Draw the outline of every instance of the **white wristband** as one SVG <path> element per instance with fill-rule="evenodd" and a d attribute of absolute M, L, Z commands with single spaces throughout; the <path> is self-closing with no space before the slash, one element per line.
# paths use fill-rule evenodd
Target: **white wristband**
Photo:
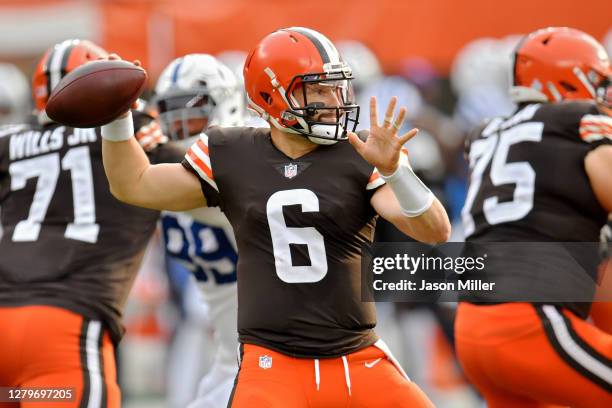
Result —
<path fill-rule="evenodd" d="M 101 127 L 101 134 L 104 139 L 108 141 L 115 142 L 126 141 L 130 139 L 134 136 L 134 128 L 132 115 L 129 111 L 127 115 Z"/>
<path fill-rule="evenodd" d="M 427 186 L 418 178 L 409 165 L 400 163 L 397 170 L 389 176 L 385 176 L 381 174 L 382 179 L 386 182 L 395 194 L 402 209 L 407 216 L 411 217 L 415 217 L 420 215 L 429 209 L 433 203 L 435 196 Z"/>

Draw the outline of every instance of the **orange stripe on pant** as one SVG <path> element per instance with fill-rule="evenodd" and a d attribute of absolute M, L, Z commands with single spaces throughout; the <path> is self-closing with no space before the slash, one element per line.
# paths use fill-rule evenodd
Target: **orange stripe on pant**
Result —
<path fill-rule="evenodd" d="M 34 305 L 15 307 L 0 307 L 0 385 L 8 387 L 74 388 L 75 400 L 68 402 L 23 402 L 19 405 L 14 403 L 0 403 L 0 408 L 19 407 L 32 408 L 36 407 L 71 408 L 92 406 L 99 402 L 96 406 L 114 408 L 120 406 L 120 392 L 116 380 L 116 373 L 113 344 L 100 322 L 88 320 L 77 314 L 61 308 L 48 306 Z"/>
<path fill-rule="evenodd" d="M 475 305 L 461 302 L 458 308 L 455 327 L 456 348 L 459 360 L 467 376 L 485 397 L 489 408 L 540 408 L 558 406 L 586 407 L 591 408 L 612 407 L 612 337 L 567 310 L 560 310 L 551 305 L 537 306 L 526 303 L 518 303 L 495 305 Z"/>
<path fill-rule="evenodd" d="M 316 359 L 293 358 L 266 348 L 245 343 L 242 347 L 241 365 L 229 406 L 234 408 L 251 407 L 265 408 L 288 407 L 294 408 L 341 407 L 392 407 L 397 408 L 406 407 L 417 408 L 434 406 L 418 386 L 402 375 L 381 349 L 371 346 L 341 358 Z"/>

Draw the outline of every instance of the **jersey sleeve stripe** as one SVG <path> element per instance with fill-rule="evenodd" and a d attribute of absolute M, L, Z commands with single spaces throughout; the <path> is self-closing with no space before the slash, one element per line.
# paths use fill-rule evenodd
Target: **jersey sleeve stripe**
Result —
<path fill-rule="evenodd" d="M 217 185 L 212 178 L 212 172 L 209 176 L 204 169 L 203 163 L 199 159 L 190 149 L 185 156 L 185 158 L 192 168 L 196 171 L 199 176 L 216 190 L 218 191 Z"/>
<path fill-rule="evenodd" d="M 203 164 L 205 166 L 206 170 L 204 170 L 211 174 L 208 175 L 212 178 L 213 178 L 212 174 L 213 174 L 208 152 L 208 148 L 205 147 L 207 151 L 203 151 L 200 147 L 199 142 L 191 146 L 190 150 Z"/>
<path fill-rule="evenodd" d="M 605 124 L 612 127 L 612 117 L 611 117 L 604 115 L 586 115 L 582 117 L 581 122 L 591 122 L 601 124 Z"/>
<path fill-rule="evenodd" d="M 168 140 L 166 136 L 164 136 L 159 125 L 156 121 L 153 121 L 148 124 L 142 127 L 137 131 L 135 135 L 141 146 L 146 150 L 152 149 L 155 145 L 162 143 L 166 143 Z"/>
<path fill-rule="evenodd" d="M 138 129 L 137 133 L 146 134 L 152 133 L 161 130 L 161 129 L 159 125 L 156 121 L 151 121 L 150 123 Z"/>
<path fill-rule="evenodd" d="M 600 125 L 599 124 L 583 123 L 581 127 L 580 128 L 580 133 L 597 131 L 601 133 L 605 133 L 610 134 L 612 135 L 612 126 Z"/>
<path fill-rule="evenodd" d="M 612 130 L 612 126 L 604 126 L 592 123 L 585 122 L 585 124 L 584 122 L 582 127 L 581 125 L 580 132 L 585 131 L 604 130 L 602 131 Z"/>
<path fill-rule="evenodd" d="M 213 179 L 212 171 L 210 168 L 210 163 L 203 160 L 205 156 L 196 150 L 194 145 L 187 153 L 186 157 L 189 157 L 196 165 L 205 174 L 211 179 Z"/>
<path fill-rule="evenodd" d="M 203 180 L 204 180 L 218 191 L 218 188 L 214 179 L 212 168 L 209 156 L 208 141 L 208 136 L 204 133 L 202 133 L 197 142 L 190 147 L 185 156 L 188 163 L 193 167 Z"/>
<path fill-rule="evenodd" d="M 612 124 L 610 123 L 605 122 L 601 121 L 592 121 L 582 120 L 581 123 L 581 127 L 586 126 L 595 126 L 610 129 L 612 129 Z"/>
<path fill-rule="evenodd" d="M 204 153 L 208 158 L 209 154 L 208 146 L 201 141 L 203 140 L 198 140 L 196 143 L 197 145 L 203 153 Z"/>
<path fill-rule="evenodd" d="M 149 146 L 154 140 L 153 136 L 143 136 L 145 137 L 140 137 L 138 140 L 141 146 L 146 147 L 144 146 Z"/>
<path fill-rule="evenodd" d="M 593 142 L 604 139 L 604 138 L 608 138 L 611 136 L 604 134 L 591 132 L 588 132 L 581 134 L 582 141 L 583 140 L 587 142 Z"/>
<path fill-rule="evenodd" d="M 584 141 L 591 142 L 597 141 L 607 137 L 608 138 L 612 138 L 612 118 L 602 115 L 586 115 L 580 120 L 579 132 L 581 137 Z"/>
<path fill-rule="evenodd" d="M 204 145 L 208 147 L 208 135 L 205 133 L 201 133 L 199 139 Z"/>

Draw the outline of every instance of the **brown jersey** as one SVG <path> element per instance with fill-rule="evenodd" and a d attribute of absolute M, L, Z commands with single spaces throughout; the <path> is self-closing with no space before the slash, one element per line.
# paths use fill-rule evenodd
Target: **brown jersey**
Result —
<path fill-rule="evenodd" d="M 612 144 L 612 118 L 600 113 L 594 103 L 586 102 L 566 102 L 551 104 L 531 104 L 523 106 L 510 118 L 495 118 L 471 140 L 468 147 L 471 172 L 469 191 L 462 214 L 466 235 L 471 240 L 504 241 L 508 240 L 533 241 L 598 242 L 600 229 L 607 221 L 607 213 L 601 206 L 595 196 L 584 168 L 584 159 L 590 151 L 604 144 Z"/>
<path fill-rule="evenodd" d="M 599 146 L 612 143 L 612 119 L 599 111 L 593 102 L 565 102 L 552 104 L 524 104 L 510 118 L 496 118 L 475 134 L 467 147 L 471 171 L 469 188 L 462 215 L 467 241 L 476 242 L 593 242 L 591 260 L 597 265 L 597 244 L 601 229 L 607 219 L 607 213 L 595 196 L 584 168 L 585 156 Z M 489 271 L 500 285 L 506 279 L 520 283 L 534 291 L 535 276 L 544 298 L 549 298 L 548 292 L 554 293 L 561 285 L 559 281 L 570 264 L 558 261 L 557 251 L 547 257 L 541 252 L 542 248 L 535 245 L 533 257 L 526 257 L 520 268 L 510 263 Z M 588 313 L 588 303 L 558 302 L 560 306 L 568 307 L 585 318 Z M 596 282 L 596 268 L 588 268 L 592 282 Z M 576 268 L 581 274 L 582 268 Z"/>
<path fill-rule="evenodd" d="M 0 203 L 3 234 L 0 240 L 0 306 L 11 306 L 41 304 L 63 307 L 92 319 L 105 321 L 116 342 L 123 332 L 120 321 L 123 307 L 139 264 L 145 246 L 155 227 L 159 212 L 122 204 L 111 195 L 102 162 L 100 129 L 75 129 L 53 123 L 42 127 L 24 125 L 0 129 Z M 153 162 L 179 162 L 183 155 L 180 150 L 166 145 L 153 151 L 149 156 Z M 135 129 L 143 129 L 151 123 L 152 117 L 134 111 Z"/>
<path fill-rule="evenodd" d="M 238 329 L 241 342 L 261 345 L 290 355 L 302 357 L 332 357 L 346 354 L 370 345 L 376 341 L 374 304 L 361 302 L 360 262 L 362 246 L 371 242 L 376 214 L 370 203 L 374 189 L 383 183 L 376 170 L 361 158 L 347 142 L 320 147 L 297 159 L 288 158 L 272 144 L 269 129 L 241 128 L 211 128 L 187 152 L 183 165 L 201 179 L 203 191 L 210 205 L 221 207 L 235 231 L 238 250 Z"/>

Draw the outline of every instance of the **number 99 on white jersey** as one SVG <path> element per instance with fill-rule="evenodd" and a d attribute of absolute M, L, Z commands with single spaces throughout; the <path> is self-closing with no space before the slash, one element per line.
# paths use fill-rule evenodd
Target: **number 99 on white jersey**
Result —
<path fill-rule="evenodd" d="M 195 219 L 191 213 L 181 213 L 163 212 L 162 217 L 162 229 L 167 254 L 183 263 L 194 275 L 201 287 L 213 287 L 217 285 L 225 285 L 235 283 L 237 279 L 236 270 L 237 254 L 235 241 L 231 227 L 227 221 L 223 224 L 212 220 L 214 225 L 205 223 Z"/>

